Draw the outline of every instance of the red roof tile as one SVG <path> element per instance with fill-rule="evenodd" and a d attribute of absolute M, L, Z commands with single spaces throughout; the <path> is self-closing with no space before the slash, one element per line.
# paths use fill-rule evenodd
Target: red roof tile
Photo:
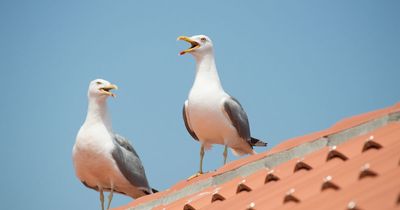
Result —
<path fill-rule="evenodd" d="M 186 210 L 209 209 L 296 209 L 300 210 L 321 209 L 400 209 L 400 102 L 394 106 L 345 119 L 325 130 L 286 141 L 268 151 L 234 161 L 217 170 L 198 177 L 189 181 L 184 180 L 165 191 L 140 198 L 125 206 L 118 208 L 118 210 L 133 209 Z"/>

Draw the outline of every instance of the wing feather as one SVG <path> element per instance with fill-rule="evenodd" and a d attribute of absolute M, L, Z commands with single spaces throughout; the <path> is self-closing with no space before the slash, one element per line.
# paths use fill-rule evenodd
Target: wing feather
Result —
<path fill-rule="evenodd" d="M 188 101 L 186 100 L 183 107 L 182 112 L 183 117 L 185 126 L 190 135 L 196 140 L 198 141 L 198 137 L 197 136 L 190 126 L 189 116 L 188 118 L 187 113 L 187 107 Z"/>
<path fill-rule="evenodd" d="M 131 144 L 130 144 L 128 140 L 121 136 L 116 134 L 114 139 L 115 147 L 112 153 L 112 156 L 116 162 L 119 169 L 126 179 L 133 185 L 145 191 L 145 193 L 151 192 L 151 188 L 149 186 L 146 176 L 144 168 L 140 159 L 138 155 Z"/>
<path fill-rule="evenodd" d="M 228 116 L 230 121 L 237 131 L 239 136 L 247 141 L 250 141 L 250 131 L 248 119 L 247 115 L 241 105 L 235 98 L 231 97 L 228 97 L 223 103 L 223 109 Z"/>

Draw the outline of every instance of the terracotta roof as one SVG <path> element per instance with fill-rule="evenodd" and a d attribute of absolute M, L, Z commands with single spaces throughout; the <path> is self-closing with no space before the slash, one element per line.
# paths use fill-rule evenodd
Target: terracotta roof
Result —
<path fill-rule="evenodd" d="M 203 175 L 189 181 L 184 180 L 164 191 L 140 198 L 125 206 L 117 208 L 117 210 L 150 209 L 160 210 L 237 209 L 247 210 L 258 209 L 354 209 L 400 209 L 400 102 L 394 106 L 345 119 L 325 130 L 285 141 L 268 151 L 233 161 L 218 170 Z"/>

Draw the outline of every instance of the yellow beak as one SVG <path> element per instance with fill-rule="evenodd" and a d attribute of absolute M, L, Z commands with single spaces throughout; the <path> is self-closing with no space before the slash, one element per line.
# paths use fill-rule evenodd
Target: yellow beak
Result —
<path fill-rule="evenodd" d="M 180 52 L 180 55 L 182 55 L 186 53 L 190 52 L 200 47 L 200 44 L 197 42 L 193 40 L 188 37 L 184 36 L 180 36 L 176 39 L 178 40 L 182 40 L 187 42 L 191 44 L 191 47 L 187 49 Z"/>
<path fill-rule="evenodd" d="M 117 90 L 118 90 L 118 87 L 114 84 L 110 84 L 110 85 L 102 87 L 99 89 L 101 93 L 114 97 L 117 96 L 113 93 L 109 91 L 114 89 Z"/>

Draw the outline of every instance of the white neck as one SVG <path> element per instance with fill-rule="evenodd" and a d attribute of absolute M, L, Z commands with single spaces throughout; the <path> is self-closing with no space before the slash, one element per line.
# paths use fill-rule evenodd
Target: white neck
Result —
<path fill-rule="evenodd" d="M 213 52 L 212 52 L 202 55 L 196 55 L 194 56 L 196 60 L 196 75 L 195 80 L 193 86 L 200 85 L 206 83 L 208 87 L 214 87 L 222 89 L 221 83 L 218 74 L 216 67 L 214 56 Z"/>
<path fill-rule="evenodd" d="M 99 98 L 95 98 L 89 97 L 88 109 L 86 118 L 85 123 L 93 124 L 94 123 L 103 123 L 107 129 L 111 132 L 112 132 L 112 128 L 111 121 L 108 114 L 108 110 L 106 101 L 106 97 Z"/>

